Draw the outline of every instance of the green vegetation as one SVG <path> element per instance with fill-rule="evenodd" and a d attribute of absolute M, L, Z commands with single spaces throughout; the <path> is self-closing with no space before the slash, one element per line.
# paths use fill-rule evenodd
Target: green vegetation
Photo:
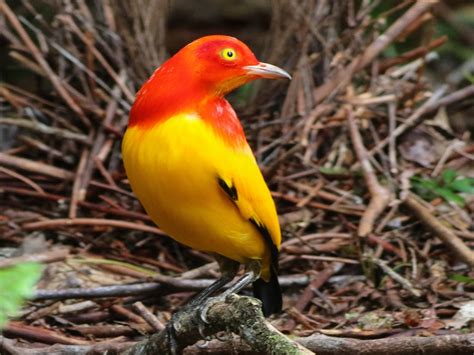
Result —
<path fill-rule="evenodd" d="M 474 285 L 474 279 L 464 275 L 460 274 L 453 274 L 449 276 L 449 279 L 456 281 L 460 283 L 464 283 L 468 285 Z"/>
<path fill-rule="evenodd" d="M 474 178 L 464 177 L 460 177 L 454 169 L 445 169 L 439 178 L 423 178 L 416 176 L 411 177 L 412 189 L 425 200 L 431 200 L 435 198 L 440 197 L 446 201 L 455 203 L 462 208 L 465 204 L 465 200 L 461 193 L 474 194 Z"/>
<path fill-rule="evenodd" d="M 41 276 L 42 266 L 37 263 L 25 263 L 2 269 L 0 269 L 0 328 L 2 328 L 6 323 L 9 317 L 15 316 L 24 301 L 28 298 L 32 296 L 34 290 L 33 288 Z"/>

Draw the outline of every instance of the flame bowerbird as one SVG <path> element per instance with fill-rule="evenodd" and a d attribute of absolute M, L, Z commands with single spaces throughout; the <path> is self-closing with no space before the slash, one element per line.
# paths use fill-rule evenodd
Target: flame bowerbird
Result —
<path fill-rule="evenodd" d="M 265 316 L 281 311 L 282 298 L 277 276 L 278 255 L 281 241 L 280 229 L 274 202 L 255 159 L 235 111 L 224 97 L 239 86 L 259 78 L 291 78 L 288 73 L 276 66 L 258 61 L 253 53 L 244 43 L 233 37 L 214 35 L 200 38 L 185 46 L 159 67 L 139 91 L 130 113 L 129 123 L 122 146 L 124 164 L 132 189 L 153 221 L 176 241 L 195 249 L 213 253 L 220 264 L 222 277 L 194 298 L 192 304 L 198 304 L 222 288 L 235 277 L 241 263 L 246 265 L 247 273 L 225 292 L 236 292 L 253 282 L 254 295 L 262 301 Z"/>

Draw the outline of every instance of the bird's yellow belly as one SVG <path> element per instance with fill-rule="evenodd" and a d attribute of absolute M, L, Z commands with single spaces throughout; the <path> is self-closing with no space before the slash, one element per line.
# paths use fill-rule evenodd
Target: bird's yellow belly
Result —
<path fill-rule="evenodd" d="M 131 127 L 126 132 L 123 143 L 123 159 L 128 177 L 133 190 L 149 215 L 158 226 L 176 240 L 195 249 L 217 253 L 242 263 L 252 259 L 262 259 L 265 251 L 263 238 L 256 229 L 239 211 L 232 201 L 221 189 L 218 183 L 218 172 L 226 167 L 226 164 L 239 164 L 243 155 L 248 153 L 248 146 L 242 147 L 242 151 L 228 146 L 215 134 L 209 126 L 198 117 L 190 114 L 183 114 L 174 117 L 152 128 Z"/>

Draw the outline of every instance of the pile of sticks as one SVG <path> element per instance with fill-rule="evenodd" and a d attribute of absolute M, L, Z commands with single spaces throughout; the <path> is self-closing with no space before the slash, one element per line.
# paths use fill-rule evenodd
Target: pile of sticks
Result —
<path fill-rule="evenodd" d="M 294 75 L 292 82 L 257 83 L 252 101 L 240 113 L 247 135 L 277 203 L 284 237 L 280 265 L 285 296 L 285 313 L 273 321 L 278 330 L 301 336 L 316 332 L 329 336 L 371 338 L 395 335 L 458 334 L 447 326 L 457 310 L 454 304 L 468 301 L 474 292 L 471 284 L 474 261 L 473 201 L 468 199 L 463 208 L 437 199 L 426 202 L 412 192 L 410 180 L 413 175 L 435 178 L 448 168 L 472 173 L 474 145 L 468 134 L 456 134 L 434 118 L 447 112 L 460 111 L 474 98 L 474 85 L 454 88 L 430 85 L 424 72 L 435 50 L 448 40 L 426 30 L 435 19 L 431 13 L 437 1 L 404 1 L 389 10 L 373 15 L 379 2 L 342 0 L 330 1 L 301 1 L 276 0 L 272 2 L 273 21 L 264 60 L 282 66 Z M 34 300 L 19 319 L 7 326 L 3 336 L 45 344 L 58 343 L 88 351 L 122 351 L 145 334 L 162 330 L 173 310 L 185 302 L 192 292 L 206 287 L 216 275 L 216 266 L 207 255 L 175 245 L 150 221 L 131 192 L 121 164 L 120 144 L 136 89 L 166 57 L 164 42 L 168 0 L 109 2 L 58 1 L 40 5 L 26 0 L 12 7 L 0 0 L 0 36 L 9 46 L 10 65 L 27 74 L 28 85 L 9 73 L 0 84 L 0 243 L 25 250 L 25 240 L 33 237 L 48 240 L 39 252 L 0 260 L 0 268 L 31 260 L 48 264 L 49 273 L 74 275 L 75 283 L 55 278 L 41 281 Z M 383 51 L 408 38 L 421 38 L 415 47 L 388 58 Z M 362 318 L 369 314 L 392 319 L 390 326 L 369 327 Z M 27 353 L 27 348 L 3 337 L 0 349 L 10 353 Z M 233 342 L 209 347 L 218 351 L 243 346 Z M 348 353 L 364 345 L 347 339 Z M 300 342 L 310 349 L 324 352 L 308 339 Z M 320 336 L 316 343 L 330 344 Z M 455 341 L 444 339 L 447 348 Z M 459 345 L 466 339 L 456 338 Z"/>

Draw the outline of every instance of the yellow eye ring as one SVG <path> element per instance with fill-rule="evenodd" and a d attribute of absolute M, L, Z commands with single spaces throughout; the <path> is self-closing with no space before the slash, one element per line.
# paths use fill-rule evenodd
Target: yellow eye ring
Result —
<path fill-rule="evenodd" d="M 226 48 L 221 51 L 221 56 L 226 60 L 231 61 L 236 59 L 236 53 L 234 49 L 230 48 Z"/>

